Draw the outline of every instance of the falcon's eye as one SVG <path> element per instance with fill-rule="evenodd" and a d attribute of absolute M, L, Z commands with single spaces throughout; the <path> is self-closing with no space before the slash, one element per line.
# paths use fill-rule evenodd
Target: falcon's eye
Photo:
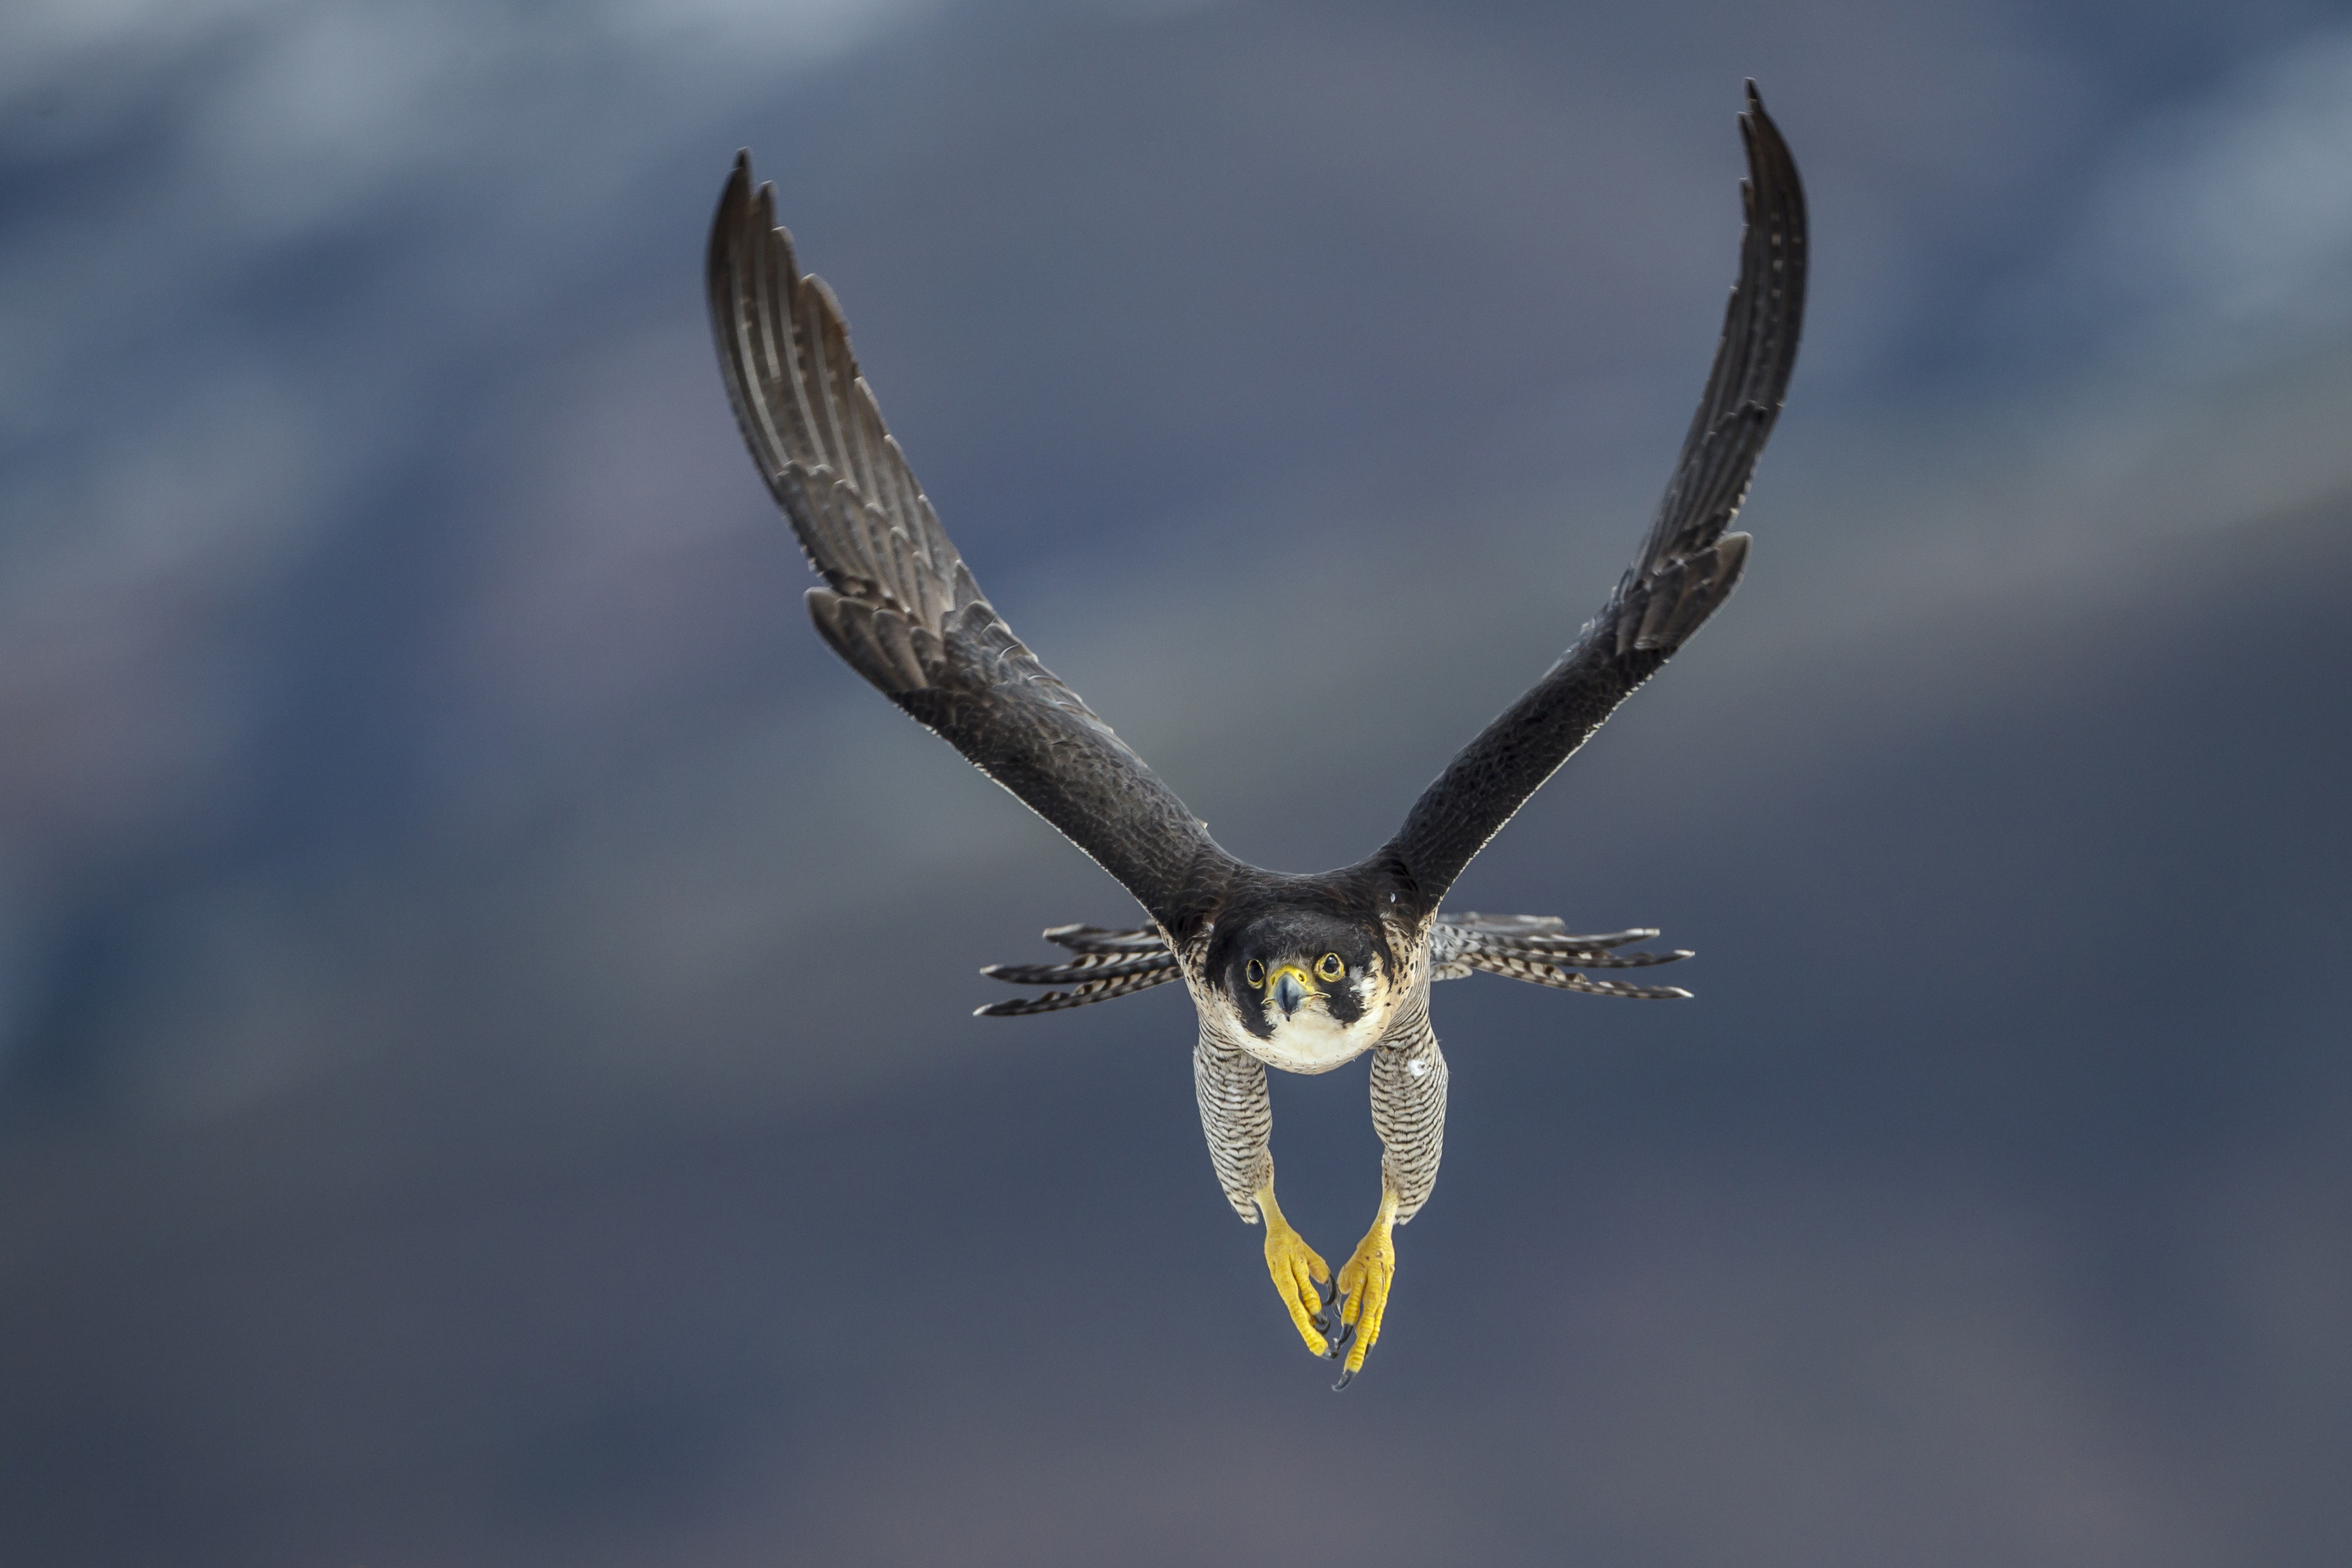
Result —
<path fill-rule="evenodd" d="M 1245 975 L 1248 985 L 1253 988 L 1259 988 L 1264 985 L 1265 977 L 1265 967 L 1260 960 L 1251 959 L 1247 964 Z"/>
<path fill-rule="evenodd" d="M 1345 971 L 1345 966 L 1339 956 L 1335 953 L 1326 953 L 1318 963 L 1316 972 L 1318 977 L 1328 982 L 1339 980 Z"/>

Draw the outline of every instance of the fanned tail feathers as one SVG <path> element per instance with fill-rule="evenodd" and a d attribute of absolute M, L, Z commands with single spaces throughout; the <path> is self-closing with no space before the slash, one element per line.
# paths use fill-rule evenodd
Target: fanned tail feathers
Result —
<path fill-rule="evenodd" d="M 1018 1017 L 1068 1009 L 1133 994 L 1181 977 L 1177 959 L 1155 928 L 1117 930 L 1071 924 L 1045 930 L 1045 938 L 1079 955 L 1070 961 L 1049 965 L 991 965 L 981 969 L 982 975 L 1016 984 L 1050 986 L 1069 985 L 1073 988 L 975 1009 L 975 1017 Z"/>
<path fill-rule="evenodd" d="M 1070 950 L 1085 954 L 1165 954 L 1165 939 L 1156 927 L 1113 929 L 1074 924 L 1046 929 L 1043 934 L 1045 939 Z"/>
<path fill-rule="evenodd" d="M 1478 970 L 1569 991 L 1635 999 L 1681 999 L 1692 995 L 1682 988 L 1641 986 L 1588 977 L 1576 970 L 1644 967 L 1693 956 L 1690 950 L 1626 953 L 1617 949 L 1657 936 L 1656 929 L 1644 928 L 1599 935 L 1570 935 L 1556 916 L 1491 916 L 1467 913 L 1440 915 L 1432 927 L 1432 980 L 1460 978 Z"/>
<path fill-rule="evenodd" d="M 1466 913 L 1440 916 L 1431 928 L 1432 980 L 1454 979 L 1481 971 L 1557 988 L 1600 996 L 1640 999 L 1687 998 L 1692 993 L 1675 987 L 1646 987 L 1588 977 L 1578 970 L 1647 967 L 1692 956 L 1691 950 L 1623 952 L 1619 949 L 1660 935 L 1652 927 L 1591 935 L 1569 934 L 1558 917 L 1522 915 L 1495 916 Z M 1045 938 L 1077 956 L 1055 965 L 987 965 L 981 974 L 1013 984 L 1070 988 L 978 1008 L 976 1017 L 1018 1017 L 1060 1010 L 1130 995 L 1181 977 L 1178 961 L 1156 928 L 1118 929 L 1068 924 L 1043 932 Z"/>

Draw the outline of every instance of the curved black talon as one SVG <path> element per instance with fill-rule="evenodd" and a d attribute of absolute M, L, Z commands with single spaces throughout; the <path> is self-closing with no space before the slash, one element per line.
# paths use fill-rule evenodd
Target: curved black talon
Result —
<path fill-rule="evenodd" d="M 1330 1280 L 1315 1281 L 1310 1279 L 1320 1298 L 1320 1308 L 1310 1320 L 1317 1331 L 1327 1339 L 1326 1357 L 1329 1355 L 1328 1343 L 1337 1325 L 1337 1320 L 1333 1310 L 1338 1299 L 1335 1284 Z"/>
<path fill-rule="evenodd" d="M 1356 1375 L 1356 1371 L 1352 1370 L 1344 1371 L 1340 1378 L 1332 1386 L 1332 1392 L 1338 1392 L 1342 1391 L 1348 1387 Z"/>
<path fill-rule="evenodd" d="M 1358 1324 L 1341 1323 L 1335 1333 L 1327 1333 L 1327 1347 L 1323 1357 L 1328 1360 L 1340 1360 L 1356 1339 Z M 1344 1386 L 1346 1381 L 1343 1377 L 1340 1386 Z"/>
<path fill-rule="evenodd" d="M 1333 1310 L 1338 1300 L 1336 1286 L 1330 1280 L 1312 1281 L 1321 1299 L 1321 1308 L 1310 1320 L 1314 1328 L 1327 1339 L 1327 1359 L 1330 1354 L 1328 1345 L 1335 1329 L 1336 1319 Z"/>

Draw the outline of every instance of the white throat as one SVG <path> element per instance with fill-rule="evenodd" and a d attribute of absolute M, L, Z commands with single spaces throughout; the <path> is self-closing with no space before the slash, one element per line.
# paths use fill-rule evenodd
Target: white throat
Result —
<path fill-rule="evenodd" d="M 1311 1004 L 1286 1017 L 1277 1017 L 1268 1038 L 1244 1033 L 1239 1043 L 1265 1064 L 1296 1073 L 1317 1074 L 1337 1068 L 1374 1046 L 1381 1037 L 1387 1022 L 1387 1009 L 1369 1012 L 1351 1026 L 1341 1026 L 1318 1006 Z"/>

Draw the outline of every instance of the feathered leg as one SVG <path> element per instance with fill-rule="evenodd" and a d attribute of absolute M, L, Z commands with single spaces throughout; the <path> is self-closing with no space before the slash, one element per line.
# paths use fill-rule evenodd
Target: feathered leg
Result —
<path fill-rule="evenodd" d="M 1257 1223 L 1262 1214 L 1265 1227 L 1265 1258 L 1276 1290 L 1307 1346 L 1317 1355 L 1327 1354 L 1331 1324 L 1328 1310 L 1334 1298 L 1329 1267 L 1287 1222 L 1276 1199 L 1270 1143 L 1271 1111 L 1263 1062 L 1246 1053 L 1214 1040 L 1203 1031 L 1193 1058 L 1197 1101 L 1212 1162 L 1226 1197 L 1245 1223 Z"/>
<path fill-rule="evenodd" d="M 1381 1199 L 1372 1226 L 1338 1277 L 1338 1287 L 1346 1298 L 1339 1343 L 1345 1353 L 1344 1371 L 1335 1388 L 1345 1388 L 1379 1339 L 1395 1270 L 1392 1228 L 1410 1221 L 1432 1192 L 1443 1153 L 1447 1067 L 1423 1010 L 1374 1050 L 1370 1075 L 1372 1117 L 1383 1146 Z"/>

